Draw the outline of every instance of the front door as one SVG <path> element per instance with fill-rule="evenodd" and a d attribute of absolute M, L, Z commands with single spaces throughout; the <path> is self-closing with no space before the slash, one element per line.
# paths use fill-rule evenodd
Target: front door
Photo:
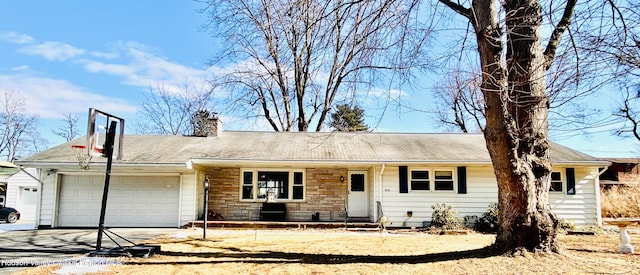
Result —
<path fill-rule="evenodd" d="M 349 171 L 348 176 L 348 199 L 347 212 L 349 217 L 368 217 L 368 208 L 367 175 L 367 171 Z"/>

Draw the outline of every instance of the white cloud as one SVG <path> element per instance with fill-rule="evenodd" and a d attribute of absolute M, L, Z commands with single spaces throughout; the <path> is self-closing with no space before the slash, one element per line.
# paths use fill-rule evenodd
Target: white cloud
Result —
<path fill-rule="evenodd" d="M 5 32 L 0 34 L 0 40 L 3 40 L 7 42 L 18 44 L 25 44 L 32 43 L 36 40 L 35 39 L 28 35 L 20 33 L 14 32 Z"/>
<path fill-rule="evenodd" d="M 41 44 L 26 46 L 19 51 L 26 54 L 34 55 L 38 55 L 42 56 L 47 59 L 53 61 L 65 61 L 83 54 L 85 53 L 85 50 L 77 48 L 71 45 L 62 42 L 52 41 L 47 41 Z"/>
<path fill-rule="evenodd" d="M 64 113 L 86 113 L 89 107 L 93 107 L 111 111 L 115 113 L 135 113 L 136 107 L 128 103 L 123 99 L 114 98 L 92 93 L 65 80 L 61 80 L 29 75 L 0 75 L 0 92 L 11 91 L 17 92 L 25 98 L 25 111 L 30 114 L 34 114 L 44 119 L 61 119 Z"/>
<path fill-rule="evenodd" d="M 115 52 L 107 52 L 91 51 L 89 54 L 92 56 L 99 58 L 106 59 L 114 59 L 118 57 L 119 57 L 119 53 Z"/>
<path fill-rule="evenodd" d="M 366 90 L 361 92 L 365 94 L 365 95 L 370 96 L 375 98 L 386 97 L 394 98 L 394 99 L 410 97 L 408 96 L 410 95 L 402 90 L 394 89 L 389 89 L 373 88 L 375 89 Z"/>
<path fill-rule="evenodd" d="M 29 66 L 25 65 L 23 65 L 19 66 L 10 68 L 11 71 L 26 71 L 30 70 Z"/>
<path fill-rule="evenodd" d="M 104 73 L 119 76 L 123 78 L 123 83 L 127 85 L 142 87 L 157 87 L 161 86 L 166 90 L 170 92 L 176 92 L 181 90 L 186 83 L 199 87 L 210 88 L 206 81 L 211 71 L 195 68 L 172 62 L 161 56 L 155 53 L 155 49 L 139 43 L 129 42 L 127 43 L 119 43 L 117 47 L 119 51 L 123 52 L 122 58 L 129 58 L 129 60 L 121 63 L 110 63 L 93 60 L 83 60 L 85 69 L 90 72 L 95 73 Z"/>
<path fill-rule="evenodd" d="M 96 61 L 87 61 L 85 64 L 85 69 L 90 72 L 95 73 L 104 73 L 121 76 L 125 77 L 130 76 L 136 73 L 136 68 L 127 65 L 115 64 L 108 64 Z"/>

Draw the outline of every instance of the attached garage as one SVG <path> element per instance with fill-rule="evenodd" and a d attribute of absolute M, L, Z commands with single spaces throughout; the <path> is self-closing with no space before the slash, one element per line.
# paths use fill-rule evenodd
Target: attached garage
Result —
<path fill-rule="evenodd" d="M 179 176 L 111 176 L 105 220 L 105 227 L 176 227 L 179 222 L 179 210 L 180 180 Z M 97 227 L 99 220 L 104 183 L 104 176 L 82 175 L 62 175 L 59 187 L 59 195 L 57 211 L 57 227 Z"/>

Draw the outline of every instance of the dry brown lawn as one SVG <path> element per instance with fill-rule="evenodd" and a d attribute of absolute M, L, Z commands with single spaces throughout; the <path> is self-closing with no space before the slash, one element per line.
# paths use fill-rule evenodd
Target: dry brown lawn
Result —
<path fill-rule="evenodd" d="M 456 235 L 440 235 L 423 232 L 394 231 L 384 232 L 353 232 L 342 230 L 302 230 L 298 229 L 264 230 L 208 230 L 207 241 L 202 241 L 202 229 L 184 229 L 184 234 L 162 237 L 149 242 L 162 245 L 162 253 L 148 258 L 121 258 L 122 265 L 108 265 L 97 274 L 335 274 L 533 274 L 640 274 L 640 253 L 630 254 L 618 254 L 619 238 L 617 234 L 610 234 L 590 236 L 561 235 L 560 240 L 564 247 L 562 255 L 552 254 L 493 255 L 484 248 L 491 244 L 495 236 L 475 233 Z M 51 274 L 60 267 L 54 266 L 28 269 L 20 274 Z M 640 235 L 632 234 L 632 245 L 640 250 Z"/>

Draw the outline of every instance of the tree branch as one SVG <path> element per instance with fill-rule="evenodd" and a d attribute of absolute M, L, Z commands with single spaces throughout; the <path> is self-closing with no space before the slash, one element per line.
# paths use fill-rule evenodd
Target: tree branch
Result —
<path fill-rule="evenodd" d="M 625 132 L 631 132 L 634 137 L 640 142 L 640 131 L 639 129 L 640 125 L 640 121 L 636 120 L 633 110 L 630 103 L 632 100 L 640 98 L 640 97 L 631 97 L 627 90 L 626 96 L 623 103 L 623 108 L 620 109 L 618 114 L 616 115 L 624 119 L 629 121 L 632 125 L 630 130 L 618 130 L 618 133 L 621 134 Z"/>
<path fill-rule="evenodd" d="M 454 3 L 453 1 L 447 0 L 438 0 L 453 10 L 461 15 L 465 16 L 465 17 L 470 19 L 471 14 L 471 10 L 469 8 L 465 8 L 465 7 L 458 3 Z"/>
<path fill-rule="evenodd" d="M 569 27 L 577 1 L 578 0 L 568 0 L 566 5 L 561 19 L 556 26 L 553 31 L 544 53 L 545 59 L 545 70 L 548 70 L 551 66 L 553 60 L 562 37 L 563 32 Z"/>

